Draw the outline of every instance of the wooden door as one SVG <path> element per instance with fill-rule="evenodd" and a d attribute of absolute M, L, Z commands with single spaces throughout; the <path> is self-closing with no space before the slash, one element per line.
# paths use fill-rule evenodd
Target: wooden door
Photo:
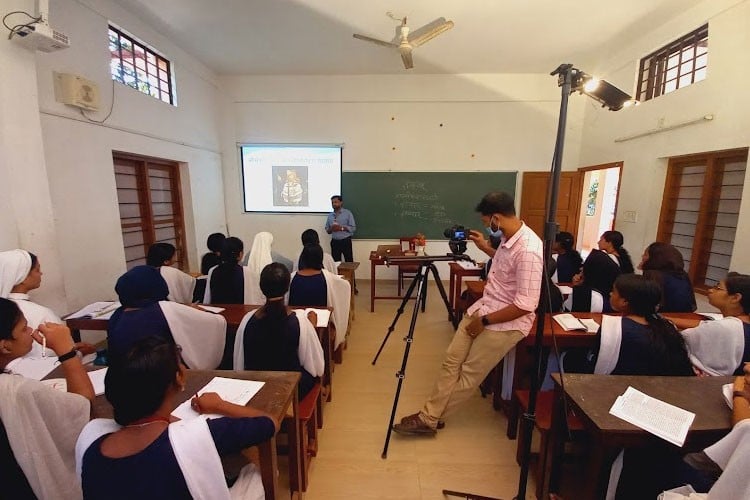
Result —
<path fill-rule="evenodd" d="M 543 239 L 543 230 L 546 213 L 546 199 L 550 172 L 524 172 L 521 200 L 520 218 Z M 559 194 L 557 206 L 556 219 L 560 227 L 560 231 L 566 231 L 575 235 L 577 230 L 581 197 L 581 172 L 566 171 L 561 173 Z"/>

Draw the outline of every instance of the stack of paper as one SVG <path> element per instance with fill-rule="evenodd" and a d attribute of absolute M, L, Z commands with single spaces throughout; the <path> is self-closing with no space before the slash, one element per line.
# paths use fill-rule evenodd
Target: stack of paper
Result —
<path fill-rule="evenodd" d="M 262 388 L 264 382 L 218 377 L 214 377 L 208 384 L 198 391 L 196 395 L 201 395 L 207 392 L 215 392 L 224 400 L 239 405 L 246 405 L 249 400 Z M 201 414 L 192 409 L 191 404 L 192 397 L 178 406 L 172 413 L 172 415 L 183 420 L 195 418 Z M 217 414 L 205 414 L 205 418 L 218 418 L 222 416 Z"/>
<path fill-rule="evenodd" d="M 65 319 L 83 318 L 102 319 L 109 319 L 117 308 L 121 307 L 120 302 L 106 301 L 102 302 L 96 302 L 88 305 L 76 312 L 66 317 Z"/>
<path fill-rule="evenodd" d="M 571 314 L 567 313 L 554 315 L 553 318 L 565 331 L 579 330 L 583 330 L 589 333 L 595 333 L 598 331 L 599 325 L 595 320 L 583 318 L 581 319 L 577 318 Z"/>
<path fill-rule="evenodd" d="M 87 372 L 88 375 L 92 383 L 94 391 L 97 396 L 101 395 L 105 393 L 105 385 L 104 381 L 108 368 L 102 368 L 104 369 L 95 370 Z"/>
<path fill-rule="evenodd" d="M 20 375 L 30 379 L 39 380 L 45 377 L 59 364 L 57 355 L 45 357 L 24 357 L 18 358 L 10 362 L 6 367 L 9 372 Z"/>
<path fill-rule="evenodd" d="M 317 316 L 317 322 L 316 327 L 321 327 L 319 328 L 327 327 L 330 319 L 331 311 L 327 309 L 308 308 L 304 310 L 305 314 L 311 312 L 315 312 Z"/>
<path fill-rule="evenodd" d="M 649 396 L 629 386 L 625 393 L 618 397 L 611 409 L 610 413 L 667 441 L 680 447 L 684 444 L 689 429 L 695 417 L 695 414 Z"/>
<path fill-rule="evenodd" d="M 479 264 L 470 261 L 466 261 L 462 260 L 463 261 L 457 261 L 458 265 L 465 269 L 470 270 L 482 269 L 483 266 Z"/>
<path fill-rule="evenodd" d="M 197 308 L 216 314 L 218 314 L 226 310 L 224 308 L 211 306 L 200 304 L 196 306 L 199 307 Z"/>

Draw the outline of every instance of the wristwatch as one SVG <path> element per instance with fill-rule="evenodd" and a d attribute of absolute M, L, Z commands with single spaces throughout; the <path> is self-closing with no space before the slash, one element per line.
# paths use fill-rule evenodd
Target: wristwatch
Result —
<path fill-rule="evenodd" d="M 486 327 L 487 326 L 491 323 L 490 322 L 487 317 L 487 315 L 485 315 L 481 317 L 481 321 L 482 325 Z"/>
<path fill-rule="evenodd" d="M 59 356 L 58 359 L 59 362 L 62 363 L 70 359 L 74 358 L 77 354 L 78 352 L 76 348 L 73 348 L 72 350 L 65 354 Z"/>

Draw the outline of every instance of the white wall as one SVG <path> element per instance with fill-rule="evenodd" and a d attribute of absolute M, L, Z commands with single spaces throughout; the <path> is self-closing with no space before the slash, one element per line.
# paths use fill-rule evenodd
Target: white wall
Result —
<path fill-rule="evenodd" d="M 197 270 L 208 233 L 225 230 L 218 110 L 219 99 L 214 74 L 136 17 L 108 0 L 51 0 L 50 24 L 70 37 L 72 48 L 49 54 L 28 52 L 4 40 L 0 44 L 0 61 L 13 64 L 2 75 L 0 154 L 0 180 L 9 179 L 12 188 L 15 223 L 2 219 L 2 249 L 21 246 L 40 254 L 46 271 L 42 288 L 37 293 L 37 300 L 62 313 L 94 300 L 114 297 L 114 281 L 125 269 L 111 151 L 122 151 L 174 160 L 182 164 L 189 266 Z M 114 110 L 104 126 L 86 121 L 76 109 L 54 102 L 52 71 L 75 73 L 98 83 L 103 109 L 89 116 L 101 121 L 109 111 L 113 89 L 110 76 L 107 30 L 109 20 L 156 49 L 174 63 L 178 107 L 167 105 L 120 84 L 114 84 Z M 18 2 L 16 7 L 33 12 L 33 1 Z"/>
<path fill-rule="evenodd" d="M 325 216 L 249 214 L 242 213 L 241 175 L 237 143 L 265 142 L 280 143 L 344 143 L 344 171 L 536 171 L 549 169 L 556 131 L 560 94 L 555 78 L 545 75 L 366 75 L 362 76 L 252 76 L 222 78 L 222 86 L 232 102 L 225 105 L 224 172 L 227 219 L 230 233 L 243 239 L 248 247 L 257 232 L 264 230 L 274 233 L 276 250 L 291 257 L 300 249 L 299 234 L 308 227 L 317 228 L 323 239 Z M 566 168 L 577 168 L 583 108 L 580 102 L 571 102 L 565 157 Z M 355 234 L 354 259 L 365 264 L 377 244 L 393 241 L 357 240 Z M 427 253 L 441 254 L 448 251 L 447 241 L 428 241 Z M 396 271 L 383 269 L 383 277 L 393 277 Z M 360 268 L 360 277 L 369 276 L 369 269 Z M 465 223 L 479 226 L 478 218 Z M 483 195 L 476 192 L 476 202 Z"/>
<path fill-rule="evenodd" d="M 706 80 L 646 102 L 635 108 L 613 113 L 602 113 L 592 107 L 587 107 L 581 152 L 581 165 L 591 165 L 617 161 L 624 161 L 621 189 L 615 226 L 625 237 L 625 245 L 635 257 L 656 238 L 668 158 L 692 153 L 746 147 L 750 144 L 750 95 L 747 90 L 750 71 L 750 2 L 733 0 L 709 0 L 678 15 L 670 22 L 615 50 L 603 53 L 599 74 L 622 89 L 633 91 L 640 58 L 672 40 L 709 21 L 709 57 L 708 76 Z M 743 246 L 750 241 L 750 205 L 745 200 L 742 204 L 731 269 L 750 273 L 750 256 Z M 614 139 L 635 135 L 658 127 L 661 120 L 664 127 L 702 117 L 708 114 L 714 115 L 714 120 L 615 144 Z M 625 222 L 621 215 L 626 211 L 637 211 L 637 222 Z M 750 195 L 746 176 L 744 199 Z"/>

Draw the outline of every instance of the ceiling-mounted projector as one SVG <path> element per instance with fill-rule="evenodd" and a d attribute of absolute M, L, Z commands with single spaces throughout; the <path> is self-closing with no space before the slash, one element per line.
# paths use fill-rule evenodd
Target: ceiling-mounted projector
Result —
<path fill-rule="evenodd" d="M 32 50 L 37 50 L 45 52 L 52 52 L 70 47 L 70 41 L 67 35 L 54 29 L 49 25 L 48 18 L 49 7 L 48 0 L 36 0 L 38 20 L 20 27 L 11 34 L 11 39 L 20 45 Z"/>
<path fill-rule="evenodd" d="M 49 25 L 38 23 L 32 25 L 19 28 L 15 33 L 12 39 L 17 43 L 31 50 L 37 50 L 45 52 L 52 52 L 70 47 L 69 38 L 63 33 L 53 29 Z"/>

